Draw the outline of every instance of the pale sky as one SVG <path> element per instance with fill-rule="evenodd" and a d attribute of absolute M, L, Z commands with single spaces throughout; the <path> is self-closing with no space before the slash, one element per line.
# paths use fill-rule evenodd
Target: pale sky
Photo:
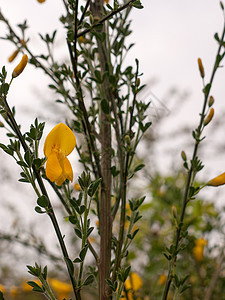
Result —
<path fill-rule="evenodd" d="M 140 62 L 140 69 L 143 73 L 143 82 L 147 83 L 153 79 L 155 83 L 150 84 L 149 88 L 157 97 L 159 101 L 153 98 L 154 105 L 160 109 L 164 109 L 164 103 L 169 111 L 168 122 L 166 118 L 163 130 L 168 131 L 173 128 L 187 124 L 197 125 L 202 104 L 202 84 L 197 64 L 197 58 L 201 56 L 205 69 L 207 81 L 210 76 L 217 49 L 217 43 L 213 37 L 216 31 L 220 36 L 223 26 L 223 16 L 218 0 L 213 0 L 143 0 L 144 10 L 134 9 L 131 15 L 133 21 L 132 25 L 133 33 L 128 40 L 136 44 L 127 57 L 127 62 L 133 64 L 136 57 Z M 38 34 L 52 33 L 54 29 L 58 28 L 55 53 L 59 59 L 63 59 L 65 55 L 64 40 L 64 31 L 58 19 L 64 12 L 64 7 L 61 0 L 47 0 L 41 5 L 35 0 L 0 0 L 0 9 L 13 27 L 27 19 L 29 27 L 28 34 L 30 38 L 30 45 L 34 54 L 39 53 L 42 44 Z M 17 107 L 17 118 L 25 131 L 37 115 L 40 115 L 42 104 L 51 103 L 51 95 L 46 88 L 47 84 L 43 75 L 42 71 L 36 71 L 32 66 L 28 66 L 25 72 L 13 82 L 9 97 L 10 104 Z M 168 90 L 174 86 L 189 93 L 189 98 L 179 116 L 173 117 L 173 106 L 168 103 Z M 225 83 L 225 69 L 220 69 L 217 74 L 213 89 L 213 94 L 215 98 L 215 118 L 224 107 Z M 15 49 L 14 45 L 5 40 L 0 40 L 1 53 L 0 60 L 0 66 L 5 65 L 10 75 L 20 58 L 19 56 L 12 65 L 8 63 L 8 58 Z M 215 159 L 215 175 L 224 171 L 225 165 Z M 4 36 L 5 28 L 4 23 L 0 23 L 0 33 Z M 167 145 L 159 144 L 159 153 L 164 151 Z M 5 134 L 1 129 L 0 134 L 1 140 L 5 141 Z M 177 157 L 181 149 L 177 147 Z M 205 159 L 210 163 L 211 157 Z M 47 110 L 51 110 L 52 103 L 51 107 L 47 106 Z M 171 157 L 168 163 L 171 164 Z"/>

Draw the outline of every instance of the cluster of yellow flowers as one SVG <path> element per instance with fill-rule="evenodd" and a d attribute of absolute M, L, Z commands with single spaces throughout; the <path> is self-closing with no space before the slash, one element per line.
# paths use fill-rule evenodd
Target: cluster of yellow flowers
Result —
<path fill-rule="evenodd" d="M 194 257 L 197 262 L 201 262 L 203 259 L 203 254 L 204 248 L 207 244 L 207 241 L 205 239 L 201 238 L 195 241 L 195 247 L 193 249 L 193 253 Z"/>
<path fill-rule="evenodd" d="M 50 283 L 51 287 L 55 293 L 58 299 L 70 298 L 69 297 L 72 291 L 72 287 L 71 285 L 54 278 L 49 278 L 48 281 Z M 4 286 L 0 284 L 0 291 L 2 291 L 4 295 L 5 294 L 11 298 L 15 298 L 15 299 L 19 296 L 17 295 L 21 295 L 24 293 L 28 293 L 32 291 L 32 287 L 31 286 L 27 284 L 27 280 L 23 280 L 21 286 L 13 286 L 9 288 L 7 288 Z M 31 280 L 38 284 L 40 285 L 40 282 L 37 280 Z"/>
<path fill-rule="evenodd" d="M 132 272 L 125 282 L 125 288 L 127 292 L 127 298 L 124 292 L 122 294 L 125 299 L 132 300 L 134 299 L 133 297 L 133 293 L 135 293 L 135 297 L 136 295 L 136 292 L 142 287 L 143 283 L 142 279 L 141 278 L 136 272 Z M 136 297 L 134 298 L 138 300 L 142 300 L 141 299 L 140 297 Z"/>

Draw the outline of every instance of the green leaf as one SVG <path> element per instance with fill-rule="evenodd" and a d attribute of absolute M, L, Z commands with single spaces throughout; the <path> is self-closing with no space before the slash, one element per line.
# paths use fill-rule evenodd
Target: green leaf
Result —
<path fill-rule="evenodd" d="M 24 156 L 24 158 L 29 167 L 31 167 L 33 162 L 33 154 L 32 156 L 29 150 L 27 150 Z"/>
<path fill-rule="evenodd" d="M 44 290 L 36 283 L 32 281 L 29 281 L 26 283 L 34 288 L 32 290 L 37 292 L 44 293 Z"/>
<path fill-rule="evenodd" d="M 93 196 L 98 188 L 102 180 L 102 178 L 98 178 L 100 179 L 97 179 L 93 182 L 91 183 L 88 189 L 88 194 L 90 197 L 94 197 Z"/>
<path fill-rule="evenodd" d="M 49 203 L 49 202 L 48 198 L 44 195 L 40 196 L 37 200 L 37 204 L 41 207 L 44 208 L 48 207 Z"/>
<path fill-rule="evenodd" d="M 17 161 L 17 164 L 23 167 L 28 168 L 30 167 L 23 161 Z"/>
<path fill-rule="evenodd" d="M 81 239 L 82 239 L 82 234 L 80 230 L 76 228 L 73 230 L 75 230 L 75 234 Z"/>
<path fill-rule="evenodd" d="M 109 114 L 110 110 L 108 101 L 105 99 L 104 98 L 101 102 L 101 107 L 102 111 L 106 114 Z"/>
<path fill-rule="evenodd" d="M 131 7 L 132 6 L 138 9 L 143 9 L 144 8 L 141 2 L 139 1 L 141 0 L 136 0 L 135 2 L 131 3 Z"/>
<path fill-rule="evenodd" d="M 124 274 L 124 282 L 125 282 L 130 272 L 131 266 L 129 266 L 125 269 Z"/>
<path fill-rule="evenodd" d="M 94 280 L 94 276 L 93 275 L 89 275 L 85 280 L 83 284 L 85 286 L 90 285 Z"/>
<path fill-rule="evenodd" d="M 81 215 L 85 212 L 86 208 L 85 205 L 81 205 L 79 209 L 79 214 Z"/>
<path fill-rule="evenodd" d="M 65 259 L 69 272 L 72 277 L 74 274 L 74 266 L 72 261 L 67 257 L 63 258 Z"/>
<path fill-rule="evenodd" d="M 46 211 L 44 211 L 38 206 L 36 206 L 35 209 L 36 212 L 40 214 L 46 213 Z"/>
<path fill-rule="evenodd" d="M 90 227 L 87 231 L 87 238 L 89 236 L 94 229 L 94 227 Z"/>
<path fill-rule="evenodd" d="M 76 217 L 74 216 L 69 216 L 69 219 L 70 223 L 74 224 L 74 226 L 77 222 Z"/>
<path fill-rule="evenodd" d="M 81 263 L 83 261 L 79 258 L 77 258 L 72 262 L 77 263 Z"/>
<path fill-rule="evenodd" d="M 143 168 L 144 168 L 145 165 L 143 164 L 139 164 L 139 165 L 135 167 L 134 172 L 134 173 L 139 171 Z"/>
<path fill-rule="evenodd" d="M 86 244 L 85 246 L 81 251 L 79 255 L 80 259 L 83 261 L 84 261 L 88 248 L 88 247 Z"/>

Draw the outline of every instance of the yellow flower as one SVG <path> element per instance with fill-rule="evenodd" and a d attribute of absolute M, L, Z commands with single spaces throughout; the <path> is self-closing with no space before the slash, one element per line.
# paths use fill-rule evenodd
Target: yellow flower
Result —
<path fill-rule="evenodd" d="M 222 185 L 224 185 L 225 183 L 225 172 L 223 173 L 209 181 L 207 184 L 208 186 L 212 186 L 216 187 Z"/>
<path fill-rule="evenodd" d="M 165 284 L 167 277 L 165 274 L 161 274 L 158 281 L 158 285 L 161 286 Z"/>
<path fill-rule="evenodd" d="M 0 285 L 0 290 L 3 294 L 5 292 L 5 288 L 1 283 Z"/>
<path fill-rule="evenodd" d="M 71 285 L 54 278 L 53 279 L 49 279 L 49 281 L 53 289 L 57 294 L 60 299 L 67 298 L 68 298 L 69 294 L 72 292 L 72 288 Z"/>
<path fill-rule="evenodd" d="M 46 175 L 49 180 L 55 183 L 60 186 L 67 179 L 73 182 L 73 173 L 71 165 L 69 161 L 66 156 L 68 156 L 74 149 L 76 145 L 76 139 L 74 134 L 70 128 L 66 124 L 60 123 L 54 127 L 50 132 L 46 138 L 44 146 L 44 154 L 47 159 L 46 168 Z"/>
<path fill-rule="evenodd" d="M 203 257 L 203 252 L 204 248 L 202 246 L 198 246 L 198 245 L 194 247 L 193 252 L 193 253 L 195 260 L 199 262 L 202 261 Z"/>
<path fill-rule="evenodd" d="M 17 298 L 19 291 L 18 292 L 18 287 L 14 286 L 12 286 L 9 291 L 10 296 L 13 298 Z"/>
<path fill-rule="evenodd" d="M 81 188 L 79 183 L 75 183 L 74 185 L 74 189 L 78 191 L 81 191 Z"/>
<path fill-rule="evenodd" d="M 202 238 L 195 240 L 195 242 L 196 246 L 193 249 L 193 253 L 195 260 L 199 262 L 203 260 L 203 256 L 204 246 L 207 245 L 207 241 Z"/>
<path fill-rule="evenodd" d="M 8 61 L 11 62 L 15 59 L 19 52 L 19 50 L 15 50 L 12 55 L 8 58 Z"/>
<path fill-rule="evenodd" d="M 136 273 L 134 272 L 133 271 L 125 282 L 125 289 L 128 290 L 133 289 L 131 290 L 136 291 L 138 290 L 142 287 L 143 283 L 141 277 Z"/>
<path fill-rule="evenodd" d="M 28 57 L 27 55 L 23 55 L 23 56 L 20 63 L 16 66 L 14 70 L 13 69 L 12 77 L 15 78 L 21 74 L 26 66 L 28 61 Z"/>
<path fill-rule="evenodd" d="M 198 239 L 195 241 L 196 246 L 202 246 L 202 247 L 206 246 L 208 242 L 206 242 L 208 241 L 202 238 Z"/>

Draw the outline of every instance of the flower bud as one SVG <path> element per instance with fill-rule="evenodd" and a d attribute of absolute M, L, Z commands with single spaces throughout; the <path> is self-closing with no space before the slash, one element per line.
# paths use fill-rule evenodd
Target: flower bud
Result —
<path fill-rule="evenodd" d="M 24 39 L 21 39 L 20 42 L 23 47 L 27 46 L 26 45 L 26 43 Z"/>
<path fill-rule="evenodd" d="M 79 183 L 75 183 L 74 185 L 74 189 L 78 191 L 81 191 L 81 187 Z"/>
<path fill-rule="evenodd" d="M 198 58 L 198 64 L 201 77 L 204 78 L 205 76 L 204 68 L 202 62 L 201 58 Z"/>
<path fill-rule="evenodd" d="M 209 181 L 207 184 L 207 186 L 213 186 L 215 187 L 220 186 L 225 184 L 225 172 L 223 173 Z"/>
<path fill-rule="evenodd" d="M 19 52 L 19 50 L 15 50 L 12 55 L 8 58 L 8 61 L 11 62 L 15 59 Z"/>
<path fill-rule="evenodd" d="M 173 204 L 172 209 L 173 216 L 176 220 L 177 216 L 177 210 L 175 206 Z"/>
<path fill-rule="evenodd" d="M 181 153 L 181 156 L 184 162 L 185 161 L 187 160 L 186 154 L 183 150 Z"/>
<path fill-rule="evenodd" d="M 129 144 L 130 146 L 131 139 L 130 141 L 130 136 L 129 135 L 125 135 L 125 140 L 128 146 Z"/>
<path fill-rule="evenodd" d="M 40 3 L 42 3 L 46 1 L 47 0 L 36 0 Z"/>
<path fill-rule="evenodd" d="M 214 110 L 215 109 L 211 108 L 209 113 L 207 117 L 205 118 L 204 122 L 204 126 L 207 126 L 210 122 L 212 119 L 214 115 Z"/>
<path fill-rule="evenodd" d="M 139 86 L 140 84 L 140 78 L 137 78 L 136 82 L 136 86 Z"/>
<path fill-rule="evenodd" d="M 210 96 L 208 104 L 209 108 L 210 107 L 214 104 L 214 97 L 212 96 Z"/>
<path fill-rule="evenodd" d="M 16 66 L 12 74 L 12 77 L 15 78 L 21 74 L 26 66 L 28 61 L 28 57 L 26 54 L 24 55 L 23 56 L 20 63 Z"/>

